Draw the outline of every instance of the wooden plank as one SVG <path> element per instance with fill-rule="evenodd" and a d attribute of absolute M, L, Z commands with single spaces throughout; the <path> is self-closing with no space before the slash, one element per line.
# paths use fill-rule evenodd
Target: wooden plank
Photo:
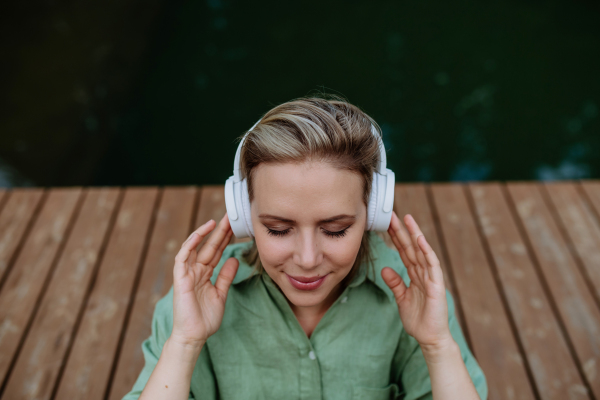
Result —
<path fill-rule="evenodd" d="M 211 219 L 213 219 L 218 223 L 226 212 L 226 208 L 224 194 L 224 185 L 208 185 L 202 187 L 198 211 L 196 221 L 194 225 L 194 230 Z M 234 236 L 232 238 L 231 243 L 247 242 L 251 240 L 250 238 L 243 238 L 239 239 Z M 203 240 L 202 244 L 209 239 L 210 235 Z"/>
<path fill-rule="evenodd" d="M 94 286 L 87 305 L 55 397 L 57 399 L 82 399 L 91 400 L 104 398 L 120 336 L 133 288 L 135 279 L 143 257 L 152 217 L 158 195 L 158 188 L 128 188 L 126 192 L 113 230 L 100 266 Z"/>
<path fill-rule="evenodd" d="M 0 290 L 10 268 L 10 264 L 16 255 L 19 245 L 25 238 L 28 228 L 35 217 L 35 213 L 42 199 L 44 193 L 43 189 L 12 189 L 5 203 L 0 214 Z"/>
<path fill-rule="evenodd" d="M 578 185 L 572 182 L 557 182 L 544 185 L 554 210 L 558 217 L 562 228 L 567 235 L 571 246 L 582 266 L 585 278 L 590 289 L 596 297 L 596 303 L 600 302 L 600 224 L 591 205 L 582 196 L 578 189 Z"/>
<path fill-rule="evenodd" d="M 109 399 L 121 399 L 133 386 L 144 364 L 144 359 L 141 347 L 142 342 L 151 335 L 151 322 L 156 302 L 167 293 L 172 285 L 174 258 L 188 235 L 193 216 L 193 210 L 197 188 L 191 187 L 183 188 L 165 188 L 157 214 L 151 240 L 129 320 L 127 324 L 124 341 L 119 355 L 113 382 L 109 390 Z"/>
<path fill-rule="evenodd" d="M 111 224 L 111 217 L 114 213 L 120 190 L 113 188 L 93 188 L 88 190 L 83 206 L 51 278 L 48 288 L 42 298 L 40 309 L 37 313 L 14 368 L 9 378 L 4 394 L 4 398 L 17 400 L 24 399 L 50 399 L 54 385 L 72 336 L 84 298 L 89 287 L 104 243 Z"/>
<path fill-rule="evenodd" d="M 81 188 L 70 188 L 66 189 L 52 189 L 33 227 L 24 244 L 23 249 L 17 258 L 0 295 L 0 382 L 5 382 L 11 364 L 21 342 L 21 338 L 27 327 L 48 275 L 57 257 L 60 253 L 61 244 L 66 234 L 82 193 Z"/>
<path fill-rule="evenodd" d="M 431 187 L 434 201 L 455 280 L 456 288 L 459 292 L 463 308 L 465 321 L 471 339 L 473 352 L 487 377 L 490 399 L 535 399 L 534 390 L 528 378 L 528 372 L 505 310 L 471 212 L 462 185 L 452 184 L 435 184 Z"/>
<path fill-rule="evenodd" d="M 7 189 L 1 188 L 0 189 L 0 212 L 2 211 L 5 201 L 9 196 L 9 192 Z"/>
<path fill-rule="evenodd" d="M 512 183 L 507 186 L 536 258 L 555 303 L 576 354 L 576 358 L 595 397 L 600 399 L 600 380 L 596 371 L 600 366 L 600 313 L 580 271 L 562 236 L 558 226 L 544 200 L 539 186 L 532 183 Z M 588 389 L 584 387 L 573 387 L 572 391 L 582 393 Z"/>
<path fill-rule="evenodd" d="M 426 186 L 422 184 L 396 184 L 394 200 L 394 210 L 402 221 L 405 214 L 411 214 L 415 219 L 441 263 L 445 285 L 452 295 L 455 301 L 455 314 L 459 322 L 467 340 L 470 344 L 470 339 L 468 335 L 462 314 L 462 308 L 460 304 L 460 299 L 455 289 L 452 277 L 449 270 L 450 266 L 446 253 L 442 248 L 440 242 L 440 238 L 441 232 L 437 232 L 433 211 L 428 199 Z M 389 238 L 389 234 L 385 233 L 386 237 Z M 395 248 L 393 244 L 389 247 Z"/>
<path fill-rule="evenodd" d="M 596 216 L 600 216 L 600 180 L 589 180 L 587 181 L 582 181 L 580 184 L 584 194 L 585 194 L 595 212 Z"/>
<path fill-rule="evenodd" d="M 501 282 L 505 298 L 510 310 L 534 378 L 541 399 L 589 399 L 588 395 L 581 388 L 585 387 L 571 353 L 552 309 L 552 305 L 546 295 L 535 268 L 499 184 L 472 184 L 470 188 L 482 234 L 485 238 Z"/>

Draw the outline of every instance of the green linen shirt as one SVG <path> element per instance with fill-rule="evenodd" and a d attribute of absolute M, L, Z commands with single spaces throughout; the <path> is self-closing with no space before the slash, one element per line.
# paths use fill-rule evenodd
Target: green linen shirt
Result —
<path fill-rule="evenodd" d="M 242 260 L 242 253 L 251 243 L 247 242 L 227 245 L 211 279 L 214 284 L 219 270 L 229 257 L 236 257 L 241 263 L 228 293 L 223 320 L 219 330 L 208 339 L 199 356 L 192 375 L 189 399 L 207 400 L 272 399 L 362 399 L 367 400 L 400 399 L 432 399 L 430 376 L 420 347 L 416 340 L 405 332 L 392 291 L 386 285 L 380 275 L 383 268 L 389 266 L 396 270 L 408 286 L 410 279 L 397 251 L 388 247 L 376 233 L 370 233 L 373 253 L 375 277 L 362 265 L 358 273 L 321 319 L 309 339 L 304 332 L 283 294 L 266 273 L 255 275 L 251 266 Z M 153 315 L 151 336 L 141 344 L 146 363 L 132 389 L 122 400 L 138 399 L 157 362 L 166 339 L 171 335 L 173 320 L 173 287 L 166 295 L 158 301 Z M 456 318 L 452 296 L 446 291 L 450 330 L 461 351 L 462 357 L 481 399 L 487 399 L 488 389 L 485 376 L 469 348 Z"/>

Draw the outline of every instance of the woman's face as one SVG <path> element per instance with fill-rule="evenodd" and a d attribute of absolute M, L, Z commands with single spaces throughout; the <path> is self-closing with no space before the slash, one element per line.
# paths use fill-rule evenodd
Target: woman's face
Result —
<path fill-rule="evenodd" d="M 326 162 L 308 161 L 303 163 L 259 164 L 254 171 L 253 182 L 254 198 L 251 204 L 251 215 L 258 252 L 265 271 L 278 286 L 291 304 L 297 307 L 318 307 L 331 301 L 331 295 L 335 295 L 340 283 L 349 273 L 357 256 L 365 228 L 367 211 L 362 199 L 362 178 L 356 173 L 335 168 Z"/>

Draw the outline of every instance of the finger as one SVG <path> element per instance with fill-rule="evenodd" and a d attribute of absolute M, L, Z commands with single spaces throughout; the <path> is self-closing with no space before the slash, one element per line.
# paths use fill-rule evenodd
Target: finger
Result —
<path fill-rule="evenodd" d="M 222 256 L 223 252 L 225 248 L 230 242 L 231 238 L 234 232 L 230 229 L 221 243 L 218 249 L 213 258 L 210 262 L 209 264 L 213 269 L 218 264 Z"/>
<path fill-rule="evenodd" d="M 424 291 L 424 284 L 421 278 L 418 273 L 417 269 L 420 268 L 417 266 L 411 266 L 411 267 L 407 269 L 408 275 L 410 279 L 410 285 L 415 287 L 422 291 Z"/>
<path fill-rule="evenodd" d="M 407 288 L 403 280 L 399 274 L 390 267 L 384 267 L 381 272 L 381 275 L 384 281 L 394 294 L 397 303 L 399 302 L 405 293 Z"/>
<path fill-rule="evenodd" d="M 401 245 L 397 246 L 398 252 L 402 261 L 406 268 L 407 268 L 413 264 L 407 256 L 405 251 L 403 249 Z"/>
<path fill-rule="evenodd" d="M 424 289 L 426 282 L 432 280 L 430 276 L 431 271 L 431 267 L 419 243 L 419 237 L 424 236 L 418 225 L 414 219 L 411 214 L 406 214 L 404 218 L 405 223 L 409 231 L 412 242 L 413 240 L 416 255 L 418 260 L 417 273 L 420 279 L 421 285 Z"/>
<path fill-rule="evenodd" d="M 419 237 L 419 245 L 425 256 L 429 265 L 429 279 L 436 283 L 443 284 L 443 272 L 442 272 L 439 260 L 437 256 L 429 244 L 426 240 L 424 236 Z"/>
<path fill-rule="evenodd" d="M 422 256 L 424 264 L 416 266 L 418 275 L 423 283 L 423 285 L 425 285 L 428 279 L 428 266 L 424 256 L 423 254 Z M 422 254 L 421 250 L 419 248 L 419 252 Z"/>
<path fill-rule="evenodd" d="M 196 262 L 206 265 L 208 265 L 218 251 L 230 227 L 229 221 L 226 213 L 220 221 L 218 226 L 199 251 L 196 260 Z"/>
<path fill-rule="evenodd" d="M 415 252 L 418 262 L 421 266 L 425 268 L 427 267 L 427 263 L 426 259 L 417 242 L 418 237 L 423 234 L 420 229 L 418 225 L 410 213 L 404 216 L 404 221 L 408 229 L 409 234 L 414 247 Z"/>
<path fill-rule="evenodd" d="M 409 277 L 416 287 L 423 291 L 424 291 L 424 279 L 423 275 L 420 270 L 422 268 L 417 261 L 417 264 L 409 258 L 406 252 L 403 248 L 403 245 L 399 241 L 397 237 L 393 236 L 392 235 L 392 239 L 405 266 L 408 272 Z"/>
<path fill-rule="evenodd" d="M 190 240 L 194 239 L 196 243 L 195 246 L 203 240 L 205 236 L 211 232 L 215 225 L 215 221 L 211 219 L 191 233 L 189 237 L 182 243 L 181 248 L 189 244 Z M 200 237 L 200 241 L 197 240 L 198 236 Z"/>
<path fill-rule="evenodd" d="M 232 257 L 225 262 L 218 275 L 215 283 L 215 287 L 223 299 L 226 299 L 227 294 L 230 286 L 237 272 L 239 266 L 239 262 L 236 258 Z"/>
<path fill-rule="evenodd" d="M 396 239 L 395 244 L 397 248 L 402 247 L 411 263 L 418 264 L 418 261 L 414 247 L 415 245 L 411 239 L 410 235 L 397 216 L 393 212 L 392 219 L 390 225 L 390 236 Z"/>
<path fill-rule="evenodd" d="M 418 272 L 419 265 L 412 262 L 408 257 L 402 246 L 399 242 L 397 238 L 390 232 L 389 232 L 396 247 L 403 263 L 408 273 L 411 282 L 414 282 L 414 285 L 423 291 L 424 289 L 423 283 L 421 278 L 419 277 Z"/>
<path fill-rule="evenodd" d="M 398 251 L 398 252 L 407 270 L 410 280 L 418 287 L 422 290 L 423 288 L 418 275 L 417 272 L 418 265 L 413 264 L 408 258 L 401 246 Z"/>
<path fill-rule="evenodd" d="M 185 263 L 189 257 L 191 251 L 213 228 L 214 220 L 209 220 L 190 235 L 186 241 L 182 244 L 181 248 L 175 258 L 176 263 Z"/>

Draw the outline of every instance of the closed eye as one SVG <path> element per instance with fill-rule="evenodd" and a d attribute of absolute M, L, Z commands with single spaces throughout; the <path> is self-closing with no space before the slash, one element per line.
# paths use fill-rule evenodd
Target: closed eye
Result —
<path fill-rule="evenodd" d="M 283 236 L 287 234 L 289 232 L 290 228 L 287 229 L 282 231 L 273 230 L 269 228 L 267 228 L 267 233 L 272 236 Z"/>
<path fill-rule="evenodd" d="M 323 230 L 323 232 L 327 235 L 331 237 L 335 237 L 337 238 L 345 236 L 347 231 L 349 227 L 346 228 L 340 231 L 334 232 L 326 231 L 328 230 Z"/>
<path fill-rule="evenodd" d="M 325 234 L 330 237 L 340 238 L 341 237 L 345 236 L 350 226 L 340 231 L 334 232 L 333 232 L 322 229 L 324 234 Z M 272 236 L 279 237 L 285 236 L 291 229 L 292 228 L 288 228 L 286 229 L 281 231 L 273 230 L 274 229 L 267 228 L 267 233 Z"/>

